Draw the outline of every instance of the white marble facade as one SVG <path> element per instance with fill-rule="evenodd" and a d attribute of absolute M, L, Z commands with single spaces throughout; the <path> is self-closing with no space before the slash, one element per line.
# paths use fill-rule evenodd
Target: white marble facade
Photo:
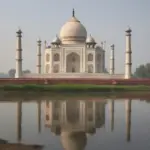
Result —
<path fill-rule="evenodd" d="M 103 73 L 105 70 L 105 53 L 104 49 L 100 46 L 96 45 L 95 39 L 90 35 L 88 37 L 86 29 L 76 17 L 75 18 L 74 9 L 73 12 L 72 16 L 61 28 L 59 36 L 56 36 L 49 46 L 45 43 L 44 66 L 44 72 L 45 74 L 52 73 L 85 73 L 83 72 L 92 73 Z"/>

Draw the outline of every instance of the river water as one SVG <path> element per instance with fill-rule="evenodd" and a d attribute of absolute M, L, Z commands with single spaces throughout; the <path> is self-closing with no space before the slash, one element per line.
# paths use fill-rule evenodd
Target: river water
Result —
<path fill-rule="evenodd" d="M 134 150 L 132 149 L 141 150 L 150 150 L 150 105 L 149 100 L 134 99 L 128 98 L 121 98 L 117 99 L 113 98 L 103 98 L 99 97 L 88 99 L 82 97 L 74 100 L 68 98 L 61 100 L 56 100 L 51 97 L 46 97 L 40 100 L 35 97 L 32 100 L 25 101 L 20 98 L 12 101 L 10 100 L 5 101 L 3 98 L 0 102 L 0 139 L 8 140 L 11 144 L 12 143 L 39 144 L 44 146 L 43 150 L 51 150 L 49 149 L 58 150 L 92 150 Z"/>

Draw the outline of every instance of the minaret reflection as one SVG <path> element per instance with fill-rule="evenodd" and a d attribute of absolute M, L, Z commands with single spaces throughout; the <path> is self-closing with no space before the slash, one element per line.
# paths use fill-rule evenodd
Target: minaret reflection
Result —
<path fill-rule="evenodd" d="M 114 129 L 114 102 L 115 104 L 114 100 L 111 100 L 110 103 L 110 117 L 111 127 L 111 131 L 115 130 Z"/>
<path fill-rule="evenodd" d="M 130 136 L 131 128 L 131 113 L 132 109 L 131 111 L 132 107 L 132 100 L 128 100 L 124 101 L 126 102 L 126 138 L 129 143 L 131 136 L 130 138 L 131 134 Z"/>
<path fill-rule="evenodd" d="M 40 134 L 41 130 L 41 101 L 38 101 L 37 103 L 38 107 L 37 105 L 38 109 L 38 130 Z"/>
<path fill-rule="evenodd" d="M 51 128 L 51 132 L 55 133 L 55 135 L 60 135 L 62 144 L 65 150 L 82 150 L 85 148 L 87 141 L 87 134 L 93 135 L 96 131 L 96 128 L 101 128 L 105 123 L 105 106 L 106 102 L 102 100 L 97 102 L 95 101 L 89 101 L 79 100 L 75 101 L 67 100 L 65 101 L 46 101 L 45 116 L 45 123 L 46 127 L 50 127 Z"/>
<path fill-rule="evenodd" d="M 20 102 L 17 102 L 17 141 L 20 142 L 21 142 L 22 138 L 22 101 L 18 101 Z"/>

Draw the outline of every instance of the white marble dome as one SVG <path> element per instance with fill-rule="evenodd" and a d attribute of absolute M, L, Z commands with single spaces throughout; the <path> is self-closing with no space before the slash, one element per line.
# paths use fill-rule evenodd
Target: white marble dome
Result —
<path fill-rule="evenodd" d="M 62 42 L 62 44 L 70 44 L 85 43 L 87 36 L 87 32 L 85 28 L 78 19 L 74 16 L 74 11 L 73 14 L 72 18 L 63 25 L 60 31 L 60 38 Z"/>
<path fill-rule="evenodd" d="M 86 40 L 86 43 L 96 43 L 94 38 L 90 35 L 89 35 Z"/>

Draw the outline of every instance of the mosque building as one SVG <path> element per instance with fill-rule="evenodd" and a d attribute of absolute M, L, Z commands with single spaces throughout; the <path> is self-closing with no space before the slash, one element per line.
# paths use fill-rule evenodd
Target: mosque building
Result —
<path fill-rule="evenodd" d="M 115 74 L 115 55 L 114 51 L 116 46 L 113 43 L 110 47 L 111 49 L 110 58 L 110 66 L 109 73 L 106 73 L 105 68 L 105 50 L 104 45 L 98 45 L 94 38 L 92 35 L 88 35 L 87 31 L 83 24 L 77 19 L 75 15 L 74 9 L 72 12 L 72 16 L 61 28 L 60 32 L 52 41 L 49 46 L 45 40 L 45 48 L 43 56 L 44 62 L 42 64 L 41 42 L 40 38 L 37 42 L 37 65 L 36 67 L 37 73 L 23 74 L 22 69 L 22 31 L 19 29 L 17 32 L 17 37 L 16 60 L 16 78 L 22 78 L 20 77 L 29 78 L 62 78 L 60 77 L 67 78 L 82 78 L 80 77 L 89 78 L 124 78 L 129 79 L 131 76 L 131 69 L 132 65 L 131 56 L 132 52 L 131 51 L 131 30 L 129 27 L 126 31 L 126 51 L 125 74 Z"/>

